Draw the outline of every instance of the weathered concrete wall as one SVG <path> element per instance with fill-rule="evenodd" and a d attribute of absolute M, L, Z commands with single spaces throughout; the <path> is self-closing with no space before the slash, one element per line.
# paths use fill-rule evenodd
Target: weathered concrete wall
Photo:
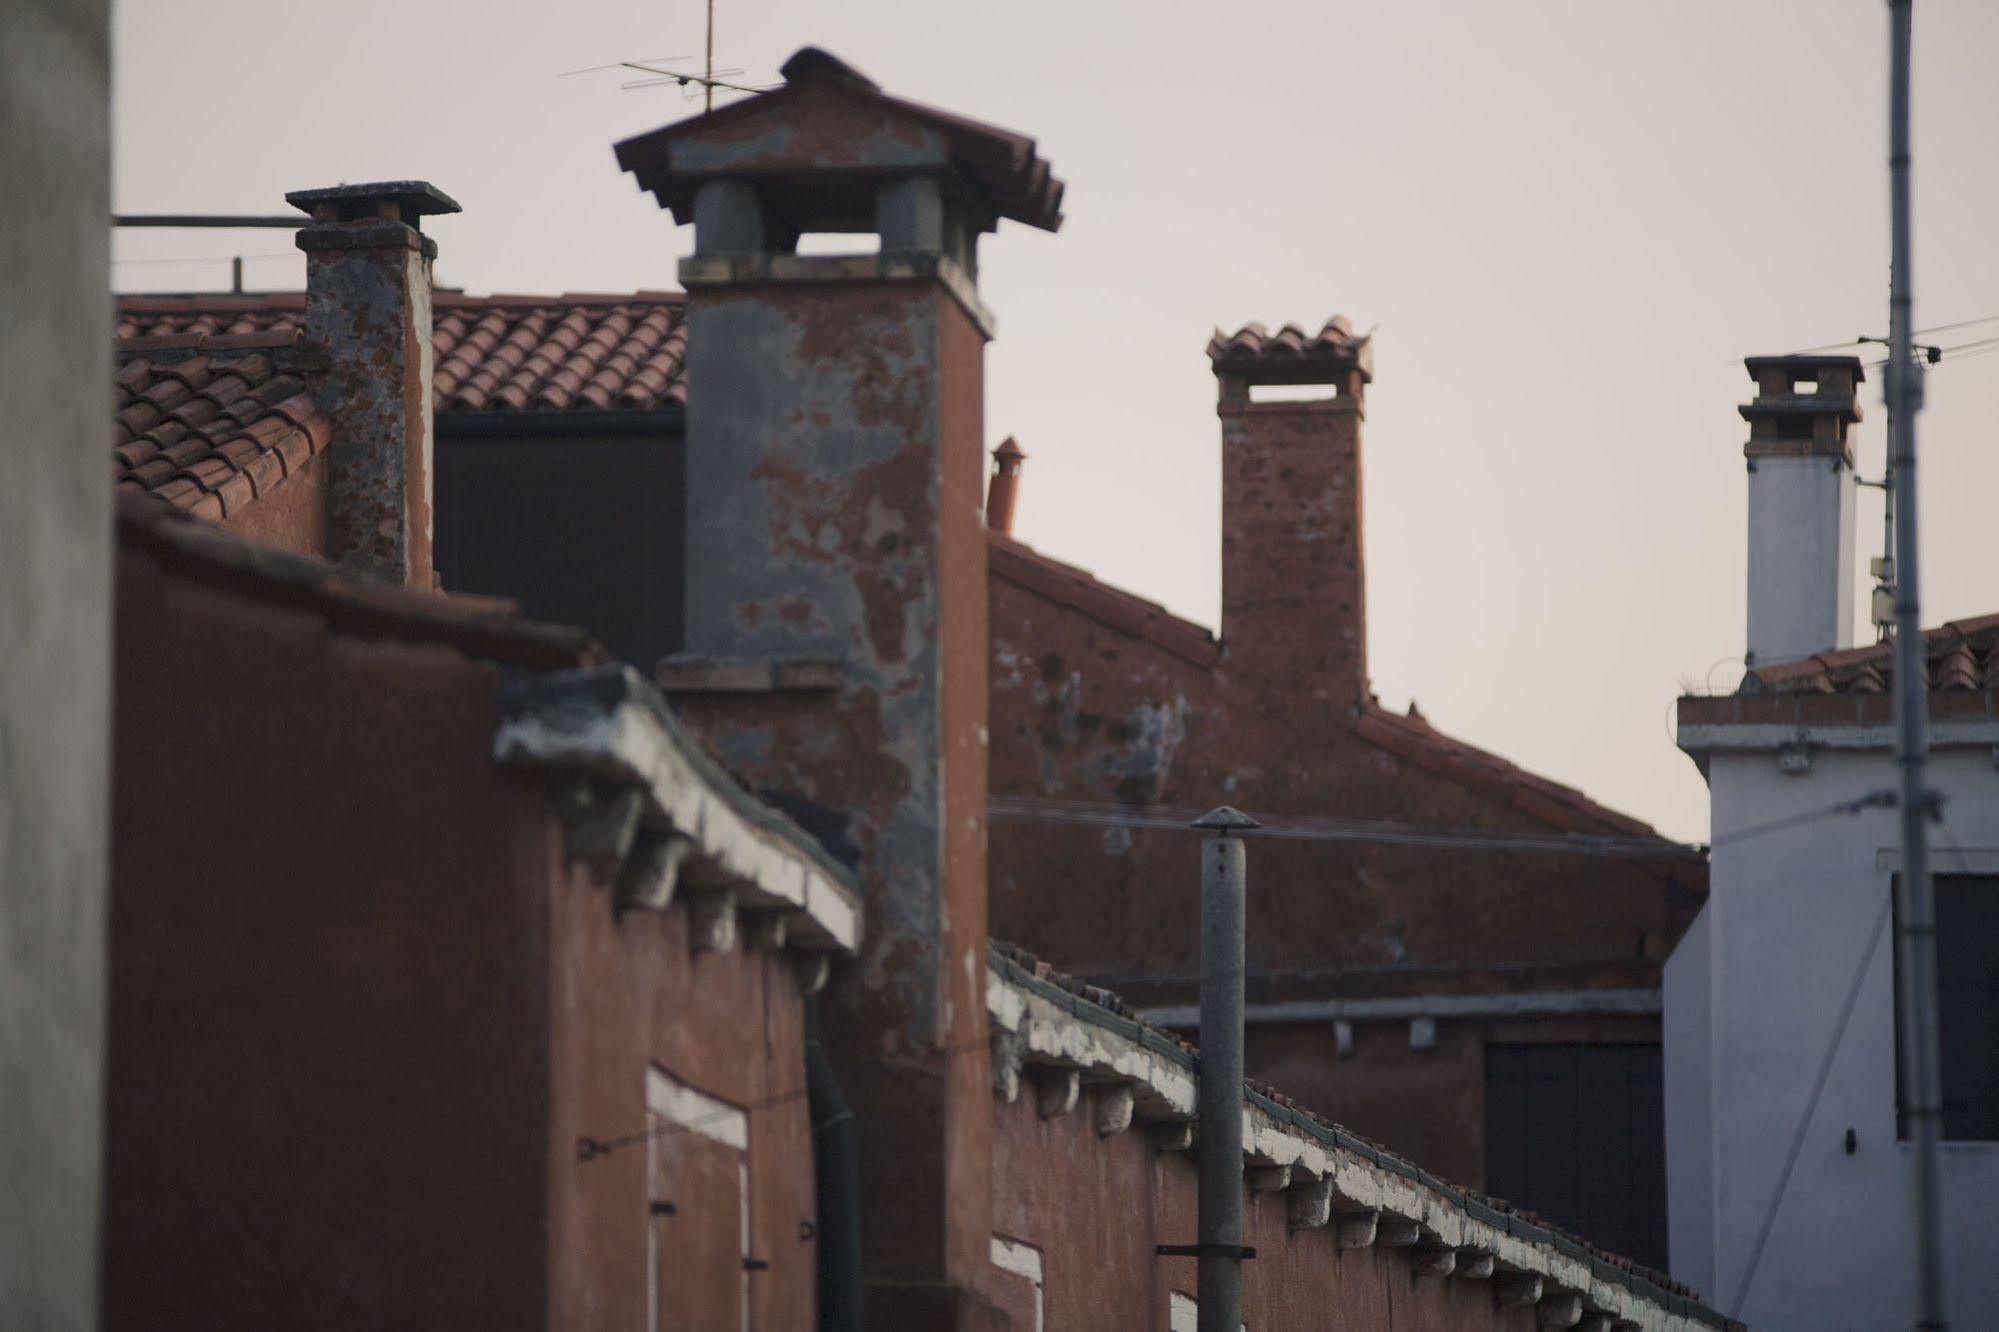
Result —
<path fill-rule="evenodd" d="M 1697 958 L 1667 990 L 1669 1033 L 1700 1033 L 1699 1010 L 1708 1009 L 1706 1048 L 1673 1050 L 1668 1065 L 1668 1103 L 1697 1094 L 1704 1075 L 1714 1111 L 1707 1140 L 1689 1118 L 1669 1120 L 1669 1184 L 1675 1205 L 1712 1188 L 1712 1243 L 1672 1260 L 1691 1273 L 1711 1265 L 1713 1302 L 1757 1328 L 1893 1327 L 1909 1322 L 1914 1308 L 1911 1153 L 1896 1137 L 1894 954 L 1889 908 L 1892 874 L 1879 857 L 1900 844 L 1895 811 L 1873 810 L 1728 843 L 1731 832 L 1777 819 L 1800 816 L 1895 785 L 1895 762 L 1885 747 L 1872 752 L 1815 751 L 1805 774 L 1783 773 L 1773 752 L 1717 754 L 1709 760 L 1716 851 L 1707 923 L 1706 992 Z M 1999 1234 L 1990 1223 L 1992 1197 L 1999 1193 L 1999 1142 L 1947 1142 L 1942 1149 L 1945 1297 L 1953 1326 L 1987 1326 L 1999 1319 Z M 1933 751 L 1929 782 L 1944 798 L 1944 821 L 1931 830 L 1933 868 L 1989 872 L 1999 859 L 1999 785 L 1988 742 Z M 1803 1129 L 1799 1156 L 1739 1310 L 1734 1307 L 1793 1141 Z M 1822 1093 L 1807 1120 L 1814 1083 L 1829 1049 L 1835 1050 Z M 1843 1034 L 1836 1027 L 1851 985 L 1859 991 Z M 1701 1245 L 1701 1236 L 1675 1228 L 1673 1242 Z M 1855 1131 L 1855 1152 L 1843 1149 L 1847 1129 Z"/>
<path fill-rule="evenodd" d="M 547 979 L 553 830 L 540 779 L 492 763 L 498 673 L 450 651 L 334 635 L 316 614 L 260 602 L 177 574 L 144 551 L 119 554 L 110 1042 L 106 1176 L 104 1325 L 116 1328 L 545 1327 L 551 1098 Z M 636 1249 L 642 1220 L 634 1216 L 619 1237 Z"/>
<path fill-rule="evenodd" d="M 104 0 L 29 0 L 0 7 L 0 240 L 0 398 L 7 404 L 0 439 L 10 478 L 0 490 L 0 1126 L 0 1327 L 89 1329 L 97 1319 L 110 659 L 110 498 L 100 441 L 106 440 L 111 324 L 108 294 L 108 6 Z"/>
<path fill-rule="evenodd" d="M 836 971 L 826 1007 L 827 1045 L 848 1086 L 859 1129 L 870 1322 L 925 1327 L 945 1318 L 988 1267 L 989 1118 L 982 1001 L 986 916 L 984 829 L 986 703 L 985 539 L 981 522 L 982 332 L 943 281 L 911 279 L 690 284 L 689 379 L 706 387 L 690 404 L 688 439 L 688 653 L 703 658 L 836 662 L 838 685 L 825 691 L 685 697 L 687 715 L 731 768 L 830 843 L 857 852 L 869 927 L 861 959 Z"/>

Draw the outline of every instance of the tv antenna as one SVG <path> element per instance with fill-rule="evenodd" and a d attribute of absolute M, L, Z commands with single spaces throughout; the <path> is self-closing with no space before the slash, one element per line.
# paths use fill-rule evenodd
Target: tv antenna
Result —
<path fill-rule="evenodd" d="M 621 61 L 566 72 L 563 77 L 613 70 L 634 71 L 647 77 L 627 80 L 619 86 L 624 90 L 672 85 L 691 91 L 698 88 L 702 95 L 705 113 L 713 110 L 713 100 L 716 89 L 754 94 L 770 90 L 731 81 L 746 72 L 739 68 L 716 69 L 714 62 L 714 20 L 715 0 L 707 0 L 707 17 L 703 71 L 700 75 L 665 67 L 690 59 L 686 56 L 656 57 Z"/>

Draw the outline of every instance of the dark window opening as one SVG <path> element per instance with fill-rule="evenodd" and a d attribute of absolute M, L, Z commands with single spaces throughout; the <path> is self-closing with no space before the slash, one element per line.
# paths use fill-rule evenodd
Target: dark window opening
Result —
<path fill-rule="evenodd" d="M 1661 1048 L 1655 1044 L 1541 1044 L 1486 1047 L 1486 1191 L 1572 1231 L 1601 1247 L 1662 1271 L 1667 1263 L 1666 1193 Z"/>
<path fill-rule="evenodd" d="M 512 597 L 531 618 L 584 628 L 612 652 L 650 676 L 659 659 L 680 650 L 683 642 L 682 572 L 685 525 L 684 446 L 679 436 L 572 436 L 538 435 L 442 437 L 436 446 L 435 561 L 446 590 Z"/>
<path fill-rule="evenodd" d="M 1999 1141 L 1999 875 L 1934 875 L 1937 1006 L 1942 1102 L 1942 1138 L 1960 1141 Z M 1908 1138 L 1900 958 L 1896 949 L 1896 1100 L 1898 1137 Z M 1899 875 L 1893 884 L 1898 938 L 1901 916 Z"/>

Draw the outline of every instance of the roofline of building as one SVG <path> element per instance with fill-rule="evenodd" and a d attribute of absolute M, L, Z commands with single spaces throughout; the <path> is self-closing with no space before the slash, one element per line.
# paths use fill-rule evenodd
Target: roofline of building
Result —
<path fill-rule="evenodd" d="M 1566 989 L 1487 994 L 1430 994 L 1401 997 L 1300 1000 L 1246 1004 L 1245 1021 L 1266 1024 L 1339 1021 L 1399 1021 L 1419 1018 L 1468 1019 L 1620 1014 L 1657 1015 L 1663 1011 L 1661 989 L 1653 988 Z M 1198 1026 L 1198 1005 L 1175 1005 L 1140 1009 L 1147 1020 L 1164 1027 L 1186 1029 Z"/>
<path fill-rule="evenodd" d="M 685 407 L 675 403 L 655 409 L 547 409 L 466 411 L 439 408 L 432 418 L 437 439 L 484 439 L 540 437 L 683 436 L 685 432 Z"/>
<path fill-rule="evenodd" d="M 594 784 L 593 804 L 615 808 L 626 791 L 638 797 L 639 808 L 617 857 L 622 862 L 651 853 L 671 866 L 637 867 L 653 879 L 636 897 L 657 910 L 670 903 L 677 887 L 734 893 L 736 910 L 776 916 L 791 946 L 855 954 L 862 936 L 862 909 L 854 875 L 793 821 L 750 794 L 700 747 L 653 687 L 628 666 L 620 665 L 510 680 L 501 693 L 502 719 L 493 744 L 496 761 L 572 771 Z"/>
<path fill-rule="evenodd" d="M 177 573 L 272 604 L 311 610 L 321 615 L 333 631 L 355 637 L 450 647 L 473 659 L 536 670 L 551 670 L 593 665 L 605 659 L 605 652 L 582 630 L 528 620 L 508 599 L 421 591 L 355 578 L 325 562 L 249 542 L 148 495 L 121 492 L 116 498 L 119 542 L 147 551 Z"/>
<path fill-rule="evenodd" d="M 1489 1258 L 1495 1270 L 1540 1277 L 1540 1298 L 1573 1293 L 1586 1309 L 1652 1332 L 1740 1328 L 1665 1277 L 1596 1250 L 1574 1237 L 1443 1179 L 1291 1104 L 1274 1091 L 1251 1086 L 1245 1092 L 1244 1154 L 1247 1167 L 1289 1167 L 1293 1229 L 1323 1226 L 1347 1215 L 1373 1216 L 1382 1231 L 1391 1220 L 1417 1236 L 1414 1248 Z M 1078 993 L 1081 987 L 1004 944 L 989 948 L 987 1006 L 993 1032 L 995 1092 L 1016 1094 L 1023 1072 L 1038 1069 L 1131 1090 L 1134 1120 L 1185 1126 L 1195 1120 L 1198 1053 L 1194 1047 L 1125 1010 L 1114 995 Z"/>

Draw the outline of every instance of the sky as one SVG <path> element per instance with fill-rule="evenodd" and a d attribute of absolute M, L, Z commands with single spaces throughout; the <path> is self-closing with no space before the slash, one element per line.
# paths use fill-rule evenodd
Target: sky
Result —
<path fill-rule="evenodd" d="M 1418 703 L 1432 723 L 1688 840 L 1707 837 L 1706 787 L 1671 739 L 1676 695 L 1734 686 L 1743 652 L 1747 379 L 1739 361 L 1887 331 L 1886 6 L 1878 0 L 1484 0 L 1186 3 L 717 0 L 716 63 L 761 86 L 800 45 L 825 46 L 892 91 L 1033 135 L 1069 189 L 1058 235 L 1007 225 L 982 248 L 981 291 L 1000 322 L 988 359 L 988 443 L 1013 434 L 1028 451 L 1016 535 L 1212 628 L 1219 622 L 1219 433 L 1204 346 L 1213 328 L 1348 318 L 1377 337 L 1363 448 L 1371 677 L 1384 705 Z M 706 9 L 699 1 L 123 0 L 115 30 L 114 207 L 121 212 L 283 212 L 285 191 L 348 181 L 423 177 L 461 201 L 464 214 L 425 222 L 439 243 L 438 282 L 482 293 L 669 289 L 692 239 L 614 166 L 612 143 L 700 110 L 680 88 L 625 89 L 617 72 L 566 73 L 623 59 L 677 57 L 698 71 Z M 1999 7 L 1988 0 L 1926 0 L 1915 9 L 1916 318 L 1919 329 L 1995 317 L 1930 339 L 1950 346 L 1999 336 Z M 1999 354 L 1945 356 L 1920 421 L 1925 621 L 1998 611 Z M 227 289 L 229 256 L 242 254 L 251 289 L 299 289 L 304 269 L 285 232 L 123 232 L 113 240 L 119 290 Z M 1879 478 L 1884 453 L 1878 373 L 1870 378 L 1856 447 L 1861 477 Z M 1862 490 L 1857 534 L 1862 574 L 1880 544 L 1879 492 Z"/>

